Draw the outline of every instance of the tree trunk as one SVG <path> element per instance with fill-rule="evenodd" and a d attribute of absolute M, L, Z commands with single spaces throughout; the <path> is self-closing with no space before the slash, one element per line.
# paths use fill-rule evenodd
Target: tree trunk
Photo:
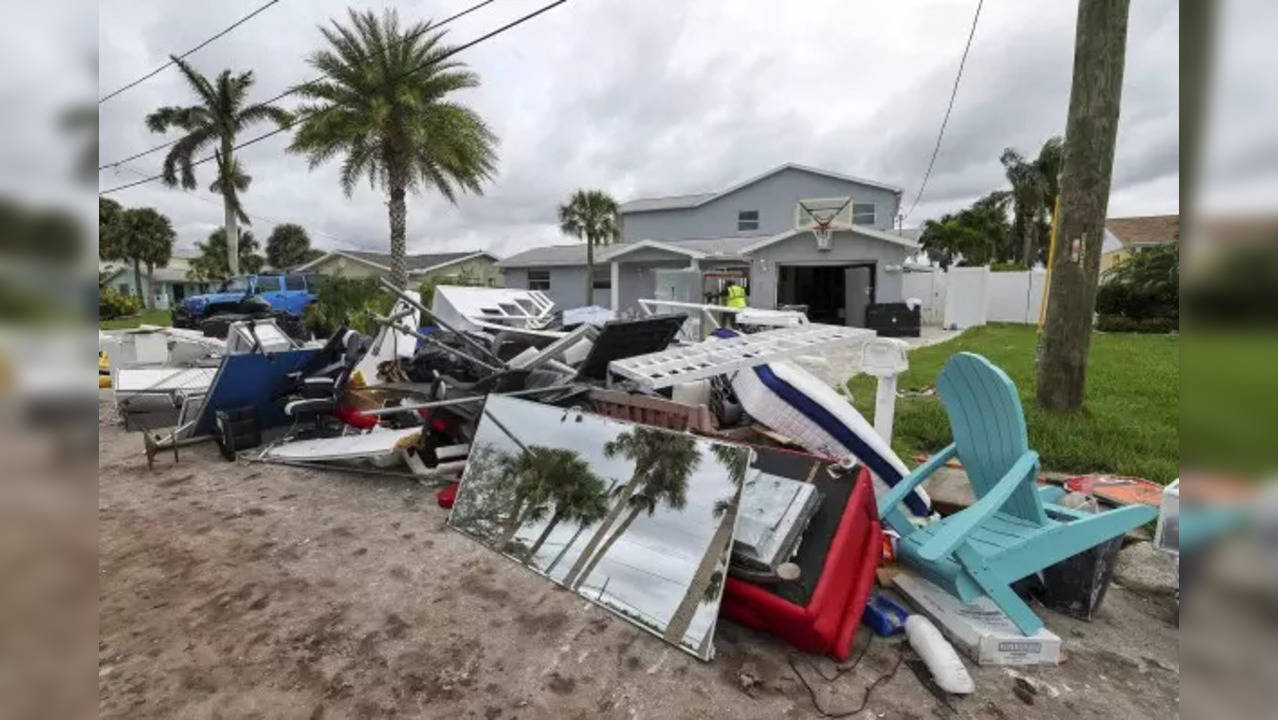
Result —
<path fill-rule="evenodd" d="M 553 530 L 562 518 L 562 512 L 557 508 L 548 524 L 529 550 L 524 562 L 531 566 L 536 554 L 541 548 Z"/>
<path fill-rule="evenodd" d="M 587 525 L 587 522 L 578 519 L 577 528 L 573 535 L 565 545 L 561 549 L 552 562 L 545 568 L 545 573 L 549 576 L 554 569 L 574 544 Z M 619 480 L 613 478 L 605 492 L 610 494 Z"/>
<path fill-rule="evenodd" d="M 689 587 L 667 626 L 664 636 L 666 641 L 679 646 L 691 623 L 724 553 L 731 542 L 737 513 L 738 502 L 733 502 L 725 511 L 704 555 L 701 559 Z"/>
<path fill-rule="evenodd" d="M 630 498 L 638 487 L 641 473 L 637 470 L 632 477 L 630 482 L 623 488 L 614 506 L 610 508 L 606 516 L 564 578 L 564 586 L 574 588 L 581 578 L 579 576 L 602 539 L 627 505 Z"/>
<path fill-rule="evenodd" d="M 405 183 L 397 178 L 392 181 L 389 204 L 391 265 L 390 266 L 390 281 L 397 287 L 401 289 L 408 289 L 408 280 L 406 264 L 406 220 Z"/>
<path fill-rule="evenodd" d="M 155 310 L 155 286 L 153 278 L 154 263 L 146 262 L 147 274 L 147 291 L 145 305 L 148 310 Z"/>
<path fill-rule="evenodd" d="M 596 567 L 612 546 L 629 528 L 642 509 L 634 506 L 626 519 L 608 539 L 590 561 L 581 574 L 575 586 L 569 586 L 578 591 L 589 577 Z"/>
<path fill-rule="evenodd" d="M 1109 195 L 1122 84 L 1129 0 L 1079 0 L 1073 80 L 1065 138 L 1058 237 L 1037 371 L 1037 402 L 1044 410 L 1058 412 L 1079 410 L 1082 404 L 1103 233 Z"/>
<path fill-rule="evenodd" d="M 230 195 L 234 188 L 232 175 L 234 164 L 232 153 L 232 138 L 228 135 L 224 135 L 221 140 L 223 163 L 225 169 L 226 177 L 220 178 L 223 193 L 224 209 L 224 227 L 228 256 L 226 261 L 230 277 L 238 275 L 240 271 L 238 254 L 239 248 L 238 219 L 231 202 Z"/>
<path fill-rule="evenodd" d="M 145 297 L 150 294 L 148 290 L 144 290 L 141 277 L 142 278 L 139 260 L 135 258 L 132 260 L 133 264 L 135 284 L 139 299 L 145 301 Z"/>
<path fill-rule="evenodd" d="M 594 305 L 594 239 L 591 235 L 587 235 L 586 240 L 587 249 L 586 254 L 586 268 L 585 305 Z"/>
<path fill-rule="evenodd" d="M 1016 225 L 1022 241 L 1022 262 L 1028 267 L 1032 267 L 1033 262 L 1032 255 L 1034 244 L 1034 234 L 1036 231 L 1033 221 L 1033 215 L 1027 212 L 1023 213 L 1018 209 L 1016 215 Z"/>

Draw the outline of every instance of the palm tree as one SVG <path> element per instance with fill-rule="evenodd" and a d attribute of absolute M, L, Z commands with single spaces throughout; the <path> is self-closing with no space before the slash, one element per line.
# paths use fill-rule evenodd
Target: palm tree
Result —
<path fill-rule="evenodd" d="M 189 191 L 197 186 L 193 168 L 195 156 L 211 144 L 214 148 L 217 172 L 209 191 L 222 195 L 224 208 L 224 227 L 227 239 L 227 263 L 232 275 L 239 274 L 238 223 L 251 224 L 240 203 L 238 193 L 246 190 L 251 178 L 244 173 L 233 153 L 236 137 L 240 131 L 257 122 L 269 121 L 286 128 L 292 119 L 288 112 L 269 104 L 246 104 L 247 92 L 254 82 L 252 70 L 233 75 L 231 70 L 223 70 L 213 83 L 181 59 L 170 56 L 198 97 L 200 103 L 185 107 L 165 106 L 148 115 L 145 122 L 152 132 L 164 132 L 173 126 L 187 133 L 172 146 L 164 161 L 162 175 L 163 182 L 172 188 L 179 184 Z"/>
<path fill-rule="evenodd" d="M 307 155 L 312 168 L 341 153 L 344 157 L 340 173 L 340 185 L 348 197 L 361 177 L 387 190 L 390 229 L 391 281 L 401 288 L 407 288 L 405 193 L 433 188 L 454 204 L 460 191 L 482 194 L 481 182 L 490 178 L 496 167 L 496 136 L 473 110 L 447 99 L 449 93 L 479 86 L 479 77 L 465 68 L 465 64 L 445 58 L 453 49 L 443 44 L 444 32 L 428 33 L 433 26 L 428 22 L 401 29 L 394 10 L 381 16 L 349 10 L 350 26 L 320 27 L 330 47 L 312 54 L 309 62 L 323 73 L 325 80 L 300 86 L 297 92 L 315 101 L 298 109 L 304 115 L 289 150 Z"/>
<path fill-rule="evenodd" d="M 504 553 L 520 527 L 528 522 L 541 520 L 547 511 L 546 503 L 549 497 L 549 483 L 560 467 L 571 462 L 577 454 L 569 450 L 551 448 L 535 445 L 521 446 L 521 452 L 502 457 L 500 464 L 506 483 L 513 485 L 514 491 L 510 504 L 510 510 L 502 526 L 502 533 L 495 548 Z"/>
<path fill-rule="evenodd" d="M 548 495 L 555 508 L 548 523 L 528 551 L 524 562 L 530 565 L 556 526 L 561 522 L 569 522 L 580 525 L 588 524 L 602 518 L 608 510 L 607 497 L 603 481 L 594 474 L 584 459 L 575 453 L 571 461 L 559 467 L 549 480 Z"/>
<path fill-rule="evenodd" d="M 606 457 L 613 457 L 619 454 L 637 463 L 628 492 L 623 491 L 621 500 L 608 513 L 614 521 L 623 509 L 628 509 L 629 513 L 621 524 L 592 555 L 591 548 L 611 523 L 605 518 L 604 526 L 597 531 L 573 569 L 588 557 L 587 562 L 574 578 L 572 570 L 565 579 L 565 586 L 576 589 L 586 581 L 601 560 L 641 513 L 652 516 L 660 504 L 679 511 L 685 506 L 688 480 L 700 463 L 700 453 L 695 440 L 691 436 L 642 428 L 637 428 L 605 443 L 604 450 Z"/>
<path fill-rule="evenodd" d="M 1037 157 L 1031 161 L 1014 148 L 1007 147 L 999 158 L 1005 169 L 1006 177 L 1011 184 L 1014 207 L 1011 237 L 1014 253 L 1016 244 L 1020 245 L 1022 263 L 1031 267 L 1044 245 L 1045 227 L 1049 221 L 1055 199 L 1059 191 L 1059 177 L 1063 155 L 1062 139 L 1058 136 L 1047 139 Z"/>
<path fill-rule="evenodd" d="M 620 228 L 617 202 L 603 190 L 577 190 L 564 205 L 559 205 L 558 212 L 561 231 L 585 240 L 587 253 L 586 263 L 587 267 L 585 291 L 586 305 L 594 305 L 594 248 L 596 244 L 608 244 L 619 238 Z"/>
<path fill-rule="evenodd" d="M 718 523 L 715 531 L 701 559 L 685 594 L 668 623 L 663 637 L 666 641 L 677 645 L 681 643 L 700 603 L 713 601 L 718 595 L 715 576 L 719 570 L 719 585 L 722 580 L 721 566 L 724 556 L 729 550 L 732 539 L 743 481 L 751 460 L 751 452 L 747 447 L 716 444 L 711 447 L 719 463 L 727 472 L 735 490 L 732 494 L 716 502 L 712 512 Z"/>

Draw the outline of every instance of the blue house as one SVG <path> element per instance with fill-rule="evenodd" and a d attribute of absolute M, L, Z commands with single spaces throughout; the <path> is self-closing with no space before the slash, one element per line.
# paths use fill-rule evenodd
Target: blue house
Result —
<path fill-rule="evenodd" d="M 594 278 L 595 302 L 623 312 L 637 310 L 637 299 L 648 298 L 717 303 L 728 281 L 737 281 L 747 289 L 749 305 L 765 309 L 803 304 L 814 321 L 862 326 L 868 304 L 902 301 L 902 273 L 906 258 L 918 250 L 914 240 L 892 229 L 901 204 L 901 189 L 882 183 L 795 164 L 786 164 L 721 191 L 687 195 L 633 199 L 621 205 L 621 243 L 597 248 Z M 586 273 L 583 242 L 530 249 L 500 261 L 505 286 L 545 291 L 561 308 L 584 305 Z M 803 208 L 841 208 L 838 227 L 824 243 L 805 225 L 813 219 Z"/>

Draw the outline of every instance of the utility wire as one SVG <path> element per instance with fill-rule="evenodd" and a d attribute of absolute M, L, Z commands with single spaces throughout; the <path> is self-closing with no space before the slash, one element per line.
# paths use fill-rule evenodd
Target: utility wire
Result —
<path fill-rule="evenodd" d="M 435 24 L 429 25 L 414 33 L 399 40 L 400 44 L 410 42 L 423 34 L 437 29 L 453 21 L 494 2 L 496 0 L 483 0 Z M 181 138 L 171 140 L 118 160 L 100 165 L 97 169 L 102 170 L 114 167 L 122 163 L 137 159 L 170 147 L 178 142 Z M 308 86 L 324 80 L 327 76 L 320 76 L 294 86 L 268 99 L 260 104 L 269 105 Z"/>
<path fill-rule="evenodd" d="M 954 103 L 959 85 L 983 5 L 983 0 L 978 0 L 978 3 L 967 40 L 956 75 L 948 105 L 941 125 L 933 152 L 919 190 L 909 210 L 904 214 L 903 219 L 909 216 L 917 206 L 925 190 L 939 152 L 944 134 Z"/>
<path fill-rule="evenodd" d="M 407 71 L 395 79 L 402 78 L 424 69 L 538 16 L 568 1 L 566 0 L 555 0 L 555 1 L 498 28 L 450 50 L 433 59 Z M 323 111 L 321 109 L 294 119 L 286 125 L 233 146 L 234 151 L 254 144 L 290 129 L 295 124 Z M 144 179 L 106 189 L 99 192 L 100 196 L 151 182 L 162 178 L 163 174 L 155 174 Z M 215 153 L 190 163 L 193 166 L 203 164 L 217 158 Z"/>
<path fill-rule="evenodd" d="M 238 20 L 226 28 L 182 54 L 177 56 L 178 59 L 183 59 L 201 49 L 216 40 L 224 36 L 233 30 L 280 1 L 281 0 L 271 0 Z M 169 61 L 148 73 L 100 98 L 98 105 L 116 96 L 158 74 L 176 63 L 171 58 Z"/>

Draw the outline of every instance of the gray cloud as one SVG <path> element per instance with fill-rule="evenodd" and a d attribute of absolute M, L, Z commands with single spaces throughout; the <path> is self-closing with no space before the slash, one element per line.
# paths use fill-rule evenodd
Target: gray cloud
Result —
<path fill-rule="evenodd" d="M 501 138 L 499 174 L 480 197 L 465 197 L 455 206 L 430 193 L 409 200 L 409 239 L 413 250 L 488 248 L 504 254 L 537 244 L 565 241 L 555 229 L 554 207 L 577 187 L 602 187 L 619 198 L 714 190 L 784 162 L 795 161 L 882 180 L 905 188 L 907 202 L 918 192 L 974 6 L 966 1 L 921 9 L 907 3 L 856 5 L 831 0 L 791 6 L 709 2 L 600 0 L 570 3 L 465 53 L 484 85 L 460 97 L 485 117 Z M 1072 64 L 1074 11 L 1066 4 L 989 3 L 984 12 L 936 169 L 911 223 L 954 209 L 1003 184 L 998 155 L 1008 145 L 1033 153 L 1048 136 L 1063 132 Z M 1166 2 L 1139 0 L 1133 3 L 1123 114 L 1116 165 L 1114 214 L 1176 211 L 1177 197 L 1160 178 L 1177 173 L 1177 9 Z M 285 153 L 286 137 L 263 142 L 241 154 L 254 182 L 245 200 L 251 213 L 304 224 L 319 246 L 386 247 L 387 223 L 384 196 L 364 186 L 346 199 L 336 184 L 336 162 L 309 172 L 305 160 Z M 321 43 L 315 24 L 344 14 L 344 2 L 326 0 L 302 4 L 281 3 L 193 57 L 203 71 L 253 68 L 259 98 L 313 75 L 304 58 Z M 168 51 L 189 47 L 248 8 L 213 4 L 173 5 L 163 0 L 140 0 L 101 14 L 101 81 L 104 91 L 161 63 Z M 177 73 L 169 71 L 101 106 L 101 155 L 105 162 L 157 143 L 141 120 L 154 107 L 191 101 Z M 154 206 L 172 217 L 185 245 L 193 244 L 221 221 L 217 203 L 155 185 L 119 193 L 124 204 Z M 458 44 L 540 5 L 534 0 L 503 0 L 456 23 L 448 37 Z M 471 3 L 460 0 L 422 8 L 400 4 L 403 19 L 445 15 Z M 133 162 L 140 171 L 155 172 L 159 155 Z M 102 187 L 133 178 L 104 171 Z M 272 223 L 257 221 L 254 230 L 264 236 Z"/>

